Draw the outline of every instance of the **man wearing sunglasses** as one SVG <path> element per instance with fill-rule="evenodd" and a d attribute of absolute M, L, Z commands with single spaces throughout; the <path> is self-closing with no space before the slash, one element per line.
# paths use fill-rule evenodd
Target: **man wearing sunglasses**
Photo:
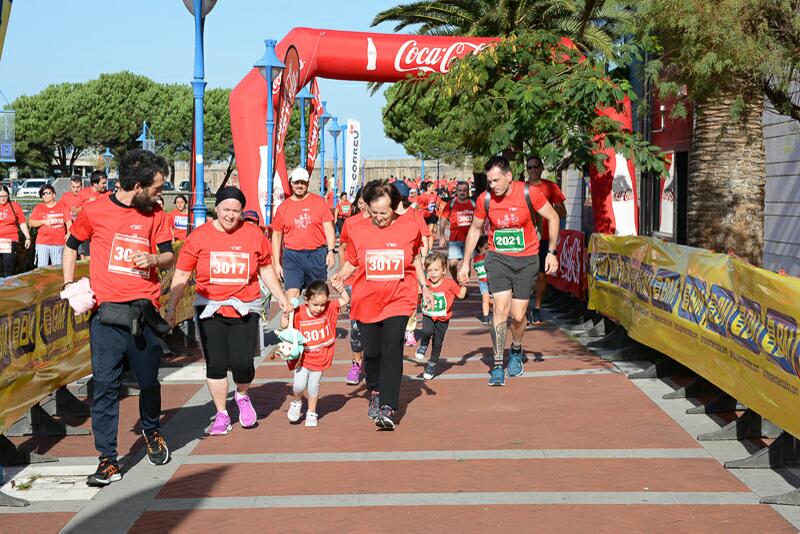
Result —
<path fill-rule="evenodd" d="M 542 180 L 544 166 L 540 156 L 532 155 L 526 159 L 526 167 L 528 174 L 527 184 L 543 195 L 552 206 L 561 220 L 566 220 L 565 196 L 557 184 L 550 180 Z M 540 308 L 547 286 L 546 276 L 544 269 L 540 269 L 535 287 L 534 307 L 528 313 L 528 324 L 541 325 L 541 317 Z M 544 265 L 545 260 L 548 250 L 556 249 L 556 243 L 550 244 L 549 239 L 549 228 L 547 220 L 537 216 L 537 229 L 541 237 L 539 252 L 540 265 Z"/>

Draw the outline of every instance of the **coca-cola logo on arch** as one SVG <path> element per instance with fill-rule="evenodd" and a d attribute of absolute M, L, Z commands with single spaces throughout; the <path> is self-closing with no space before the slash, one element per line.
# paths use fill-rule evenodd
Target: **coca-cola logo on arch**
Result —
<path fill-rule="evenodd" d="M 476 44 L 468 42 L 457 42 L 445 47 L 419 47 L 416 40 L 408 40 L 400 47 L 395 58 L 394 67 L 397 72 L 404 72 L 417 71 L 445 73 L 449 71 L 451 62 L 455 59 L 464 56 L 468 53 L 477 53 L 486 48 L 487 44 Z"/>

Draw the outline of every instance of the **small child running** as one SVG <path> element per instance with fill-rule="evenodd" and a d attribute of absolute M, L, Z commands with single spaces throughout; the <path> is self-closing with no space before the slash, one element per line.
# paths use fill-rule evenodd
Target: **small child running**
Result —
<path fill-rule="evenodd" d="M 433 340 L 430 360 L 425 367 L 423 378 L 430 381 L 435 375 L 436 367 L 439 360 L 442 347 L 451 316 L 453 303 L 456 298 L 463 299 L 467 293 L 467 286 L 461 286 L 450 278 L 445 278 L 448 262 L 446 256 L 439 252 L 432 252 L 425 257 L 424 265 L 427 276 L 427 285 L 432 291 L 434 302 L 433 309 L 423 308 L 423 329 L 419 347 L 415 356 L 418 361 L 424 361 L 429 342 Z"/>
<path fill-rule="evenodd" d="M 489 292 L 487 275 L 485 265 L 485 260 L 488 249 L 488 236 L 484 235 L 479 238 L 476 247 L 476 251 L 473 260 L 473 266 L 478 280 L 482 303 L 482 315 L 481 322 L 488 325 L 489 323 L 489 316 L 491 308 L 491 296 Z"/>
<path fill-rule="evenodd" d="M 334 288 L 340 295 L 337 300 L 330 300 L 330 293 L 326 282 L 321 280 L 310 283 L 305 292 L 306 303 L 300 306 L 295 314 L 293 327 L 302 333 L 305 339 L 304 351 L 294 373 L 293 392 L 295 398 L 291 401 L 287 416 L 290 422 L 298 422 L 302 411 L 302 398 L 305 391 L 308 401 L 305 423 L 305 427 L 315 427 L 318 423 L 317 404 L 319 396 L 319 388 L 323 372 L 331 367 L 335 349 L 336 325 L 341 307 L 347 305 L 350 299 L 343 285 Z M 281 320 L 281 328 L 287 328 L 289 321 L 288 313 L 284 313 Z"/>

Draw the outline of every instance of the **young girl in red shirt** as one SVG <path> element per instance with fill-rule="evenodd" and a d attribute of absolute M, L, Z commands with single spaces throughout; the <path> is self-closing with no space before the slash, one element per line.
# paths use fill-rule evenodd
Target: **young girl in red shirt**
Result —
<path fill-rule="evenodd" d="M 295 369 L 293 388 L 294 399 L 291 401 L 287 416 L 290 422 L 298 422 L 301 416 L 303 394 L 305 393 L 308 400 L 308 407 L 305 420 L 305 427 L 316 427 L 318 423 L 317 404 L 319 396 L 319 387 L 323 372 L 331 367 L 335 349 L 336 325 L 340 309 L 348 304 L 350 299 L 343 283 L 339 281 L 334 283 L 334 288 L 340 295 L 338 299 L 331 300 L 329 290 L 325 281 L 319 280 L 311 283 L 306 289 L 305 294 L 306 303 L 300 306 L 295 314 L 293 327 L 305 337 L 304 351 L 299 364 Z M 289 324 L 289 312 L 284 312 L 281 321 L 281 328 L 287 328 Z"/>

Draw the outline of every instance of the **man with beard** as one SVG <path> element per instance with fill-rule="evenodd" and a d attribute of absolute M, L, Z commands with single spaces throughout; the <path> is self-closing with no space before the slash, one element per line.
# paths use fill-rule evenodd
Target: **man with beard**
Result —
<path fill-rule="evenodd" d="M 140 390 L 139 406 L 141 423 L 149 460 L 152 465 L 164 465 L 169 459 L 169 451 L 160 430 L 161 395 L 158 373 L 162 350 L 153 326 L 159 304 L 160 288 L 158 269 L 170 267 L 174 260 L 169 223 L 157 200 L 169 171 L 168 163 L 161 157 L 143 150 L 134 150 L 125 154 L 120 161 L 120 191 L 84 205 L 70 230 L 63 256 L 64 289 L 73 283 L 78 248 L 82 242 L 91 239 L 90 284 L 96 299 L 96 307 L 90 321 L 90 339 L 94 390 L 92 404 L 92 428 L 100 462 L 97 471 L 86 480 L 89 486 L 104 486 L 122 477 L 117 461 L 117 432 L 119 421 L 119 399 L 123 361 L 126 357 L 136 376 Z"/>

